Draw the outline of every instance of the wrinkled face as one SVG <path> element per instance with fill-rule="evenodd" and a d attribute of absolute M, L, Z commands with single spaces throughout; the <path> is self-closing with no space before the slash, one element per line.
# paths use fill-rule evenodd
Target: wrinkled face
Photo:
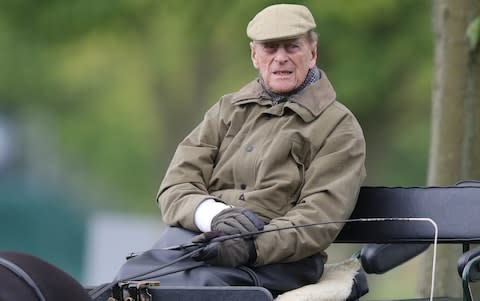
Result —
<path fill-rule="evenodd" d="M 265 86 L 269 91 L 277 93 L 284 93 L 292 91 L 301 85 L 306 77 L 309 69 L 315 66 L 317 57 L 316 42 L 312 41 L 305 35 L 295 39 L 282 40 L 267 42 L 250 42 L 251 52 L 251 58 L 254 66 L 259 72 L 264 81 Z"/>

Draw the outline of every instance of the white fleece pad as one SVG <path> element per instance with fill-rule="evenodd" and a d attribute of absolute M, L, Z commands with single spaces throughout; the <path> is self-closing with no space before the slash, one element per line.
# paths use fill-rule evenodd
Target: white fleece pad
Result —
<path fill-rule="evenodd" d="M 336 301 L 345 300 L 350 294 L 353 283 L 353 280 L 357 272 L 361 267 L 359 260 L 355 258 L 351 258 L 342 262 L 331 264 L 326 264 L 324 268 L 324 273 L 318 282 L 314 284 L 304 286 L 294 290 L 289 291 L 277 297 L 274 301 Z"/>

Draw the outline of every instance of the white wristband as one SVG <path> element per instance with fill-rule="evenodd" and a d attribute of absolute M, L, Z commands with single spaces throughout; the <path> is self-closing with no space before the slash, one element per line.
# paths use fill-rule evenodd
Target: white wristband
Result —
<path fill-rule="evenodd" d="M 199 230 L 203 232 L 207 232 L 211 231 L 211 223 L 214 217 L 219 213 L 225 209 L 232 207 L 223 203 L 215 201 L 214 199 L 206 199 L 198 206 L 194 214 L 194 221 Z"/>

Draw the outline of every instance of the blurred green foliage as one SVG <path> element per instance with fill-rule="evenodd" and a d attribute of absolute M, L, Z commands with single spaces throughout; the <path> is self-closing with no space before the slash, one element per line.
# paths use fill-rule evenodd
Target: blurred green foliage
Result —
<path fill-rule="evenodd" d="M 477 16 L 469 25 L 466 31 L 466 35 L 468 39 L 470 46 L 471 51 L 475 50 L 478 45 L 480 38 L 480 16 Z"/>
<path fill-rule="evenodd" d="M 50 123 L 52 129 L 47 133 L 55 138 L 64 157 L 87 172 L 89 180 L 112 192 L 112 199 L 105 198 L 106 206 L 138 211 L 155 210 L 155 194 L 176 145 L 202 117 L 204 111 L 222 95 L 236 90 L 257 75 L 251 64 L 245 28 L 249 20 L 263 7 L 276 1 L 172 0 L 152 1 L 144 0 L 65 1 L 59 0 L 8 0 L 0 2 L 0 111 L 20 120 L 40 115 Z M 329 0 L 292 1 L 307 4 L 317 20 L 319 39 L 319 67 L 325 70 L 336 88 L 339 100 L 351 108 L 364 128 L 368 149 L 368 185 L 421 185 L 425 184 L 429 140 L 432 63 L 432 48 L 430 2 L 425 0 L 406 0 L 328 1 Z"/>

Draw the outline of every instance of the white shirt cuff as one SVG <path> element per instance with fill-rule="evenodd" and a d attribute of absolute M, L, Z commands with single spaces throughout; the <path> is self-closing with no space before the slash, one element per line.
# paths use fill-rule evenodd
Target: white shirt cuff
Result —
<path fill-rule="evenodd" d="M 226 208 L 230 208 L 231 206 L 225 204 L 220 202 L 218 202 L 213 199 L 206 199 L 198 206 L 194 214 L 194 220 L 195 224 L 199 230 L 203 232 L 207 232 L 211 231 L 211 223 L 214 217 L 215 216 Z"/>

